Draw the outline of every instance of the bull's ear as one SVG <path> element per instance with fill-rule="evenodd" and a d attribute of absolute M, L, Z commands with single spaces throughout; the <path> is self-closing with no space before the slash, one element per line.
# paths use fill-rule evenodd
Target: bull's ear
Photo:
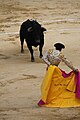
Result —
<path fill-rule="evenodd" d="M 47 31 L 47 29 L 43 27 L 41 27 L 41 30 L 44 31 L 42 32 Z"/>
<path fill-rule="evenodd" d="M 32 27 L 30 27 L 26 30 L 29 32 L 33 31 L 32 30 Z"/>

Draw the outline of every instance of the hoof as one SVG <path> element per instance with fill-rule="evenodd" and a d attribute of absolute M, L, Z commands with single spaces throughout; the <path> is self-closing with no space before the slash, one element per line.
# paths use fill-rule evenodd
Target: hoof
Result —
<path fill-rule="evenodd" d="M 24 53 L 24 50 L 21 50 L 21 53 Z"/>
<path fill-rule="evenodd" d="M 41 58 L 44 56 L 42 55 L 38 56 Z"/>
<path fill-rule="evenodd" d="M 35 62 L 34 57 L 33 59 L 32 57 L 31 62 Z"/>

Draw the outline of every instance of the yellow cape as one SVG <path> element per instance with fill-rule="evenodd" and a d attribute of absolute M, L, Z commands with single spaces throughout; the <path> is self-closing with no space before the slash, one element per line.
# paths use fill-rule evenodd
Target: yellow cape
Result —
<path fill-rule="evenodd" d="M 41 98 L 42 100 L 45 104 L 42 106 L 53 107 L 76 107 L 80 106 L 80 99 L 76 98 L 75 95 L 75 91 L 76 87 L 75 82 L 75 75 L 73 71 L 70 75 L 71 76 L 69 76 L 65 78 L 62 75 L 62 73 L 60 69 L 56 66 L 49 65 L 51 66 L 47 69 L 49 70 L 47 71 L 45 76 L 42 82 L 41 89 Z"/>

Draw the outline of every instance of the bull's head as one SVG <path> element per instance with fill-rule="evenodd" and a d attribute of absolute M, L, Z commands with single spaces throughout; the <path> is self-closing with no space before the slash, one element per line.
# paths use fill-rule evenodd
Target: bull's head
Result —
<path fill-rule="evenodd" d="M 34 43 L 34 47 L 35 46 L 39 45 L 41 40 L 45 41 L 44 40 L 44 33 L 42 32 L 47 31 L 46 28 L 42 27 L 40 24 L 34 23 L 33 25 L 27 28 L 28 33 L 32 33 L 29 35 L 32 37 L 31 40 L 32 38 L 31 42 Z"/>

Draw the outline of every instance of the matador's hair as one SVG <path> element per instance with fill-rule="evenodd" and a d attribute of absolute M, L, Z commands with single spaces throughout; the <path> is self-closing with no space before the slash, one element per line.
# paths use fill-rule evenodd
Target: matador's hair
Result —
<path fill-rule="evenodd" d="M 65 45 L 61 43 L 56 43 L 55 42 L 54 47 L 57 48 L 55 49 L 60 51 L 65 48 Z"/>

